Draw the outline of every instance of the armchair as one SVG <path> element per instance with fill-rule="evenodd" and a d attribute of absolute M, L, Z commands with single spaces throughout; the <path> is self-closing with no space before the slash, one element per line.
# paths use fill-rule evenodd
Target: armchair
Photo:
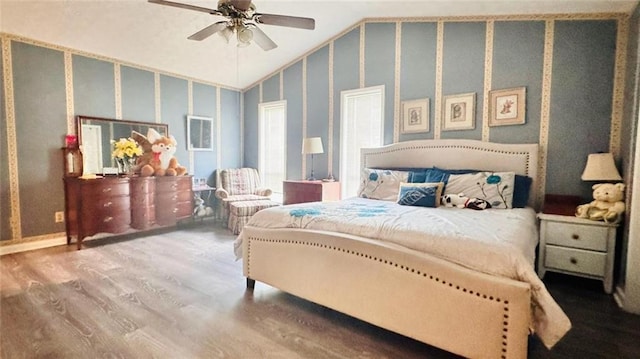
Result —
<path fill-rule="evenodd" d="M 261 187 L 261 181 L 257 170 L 253 168 L 239 168 L 235 169 L 224 169 L 220 171 L 219 180 L 220 182 L 217 187 L 215 194 L 222 204 L 225 216 L 228 216 L 230 203 L 238 201 L 246 201 L 269 200 L 272 193 L 271 189 Z"/>

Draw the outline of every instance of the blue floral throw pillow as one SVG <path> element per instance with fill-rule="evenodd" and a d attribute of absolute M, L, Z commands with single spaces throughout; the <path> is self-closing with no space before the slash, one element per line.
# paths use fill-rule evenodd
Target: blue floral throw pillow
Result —
<path fill-rule="evenodd" d="M 451 174 L 445 189 L 444 194 L 458 194 L 462 193 L 465 197 L 483 199 L 489 202 L 493 208 L 512 208 L 515 176 L 515 172 L 476 172 L 478 173 L 463 174 L 457 175 Z"/>
<path fill-rule="evenodd" d="M 361 173 L 361 181 L 358 193 L 358 197 L 381 200 L 396 201 L 398 194 L 400 183 L 408 181 L 409 171 L 400 171 L 381 169 L 374 169 L 364 168 Z"/>
<path fill-rule="evenodd" d="M 439 182 L 435 183 L 401 183 L 398 196 L 397 203 L 401 205 L 416 206 L 435 208 L 439 206 L 444 184 L 443 182 Z"/>

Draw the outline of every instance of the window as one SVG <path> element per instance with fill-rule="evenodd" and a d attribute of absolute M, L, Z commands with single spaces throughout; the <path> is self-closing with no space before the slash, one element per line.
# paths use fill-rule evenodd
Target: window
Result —
<path fill-rule="evenodd" d="M 340 176 L 342 192 L 342 198 L 348 198 L 357 195 L 360 179 L 360 148 L 377 147 L 383 145 L 384 99 L 384 86 L 377 86 L 361 89 L 342 91 L 341 96 L 341 131 Z"/>
<path fill-rule="evenodd" d="M 272 200 L 282 202 L 283 182 L 286 178 L 286 101 L 278 101 L 259 104 L 259 170 L 263 187 L 269 188 L 273 190 Z"/>

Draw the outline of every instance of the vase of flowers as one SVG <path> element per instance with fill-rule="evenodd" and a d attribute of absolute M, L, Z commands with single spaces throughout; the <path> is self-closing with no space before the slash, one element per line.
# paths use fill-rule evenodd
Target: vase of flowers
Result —
<path fill-rule="evenodd" d="M 142 155 L 143 151 L 136 141 L 131 138 L 120 138 L 118 141 L 112 140 L 114 148 L 112 155 L 118 167 L 120 173 L 129 176 L 134 175 L 137 157 Z"/>

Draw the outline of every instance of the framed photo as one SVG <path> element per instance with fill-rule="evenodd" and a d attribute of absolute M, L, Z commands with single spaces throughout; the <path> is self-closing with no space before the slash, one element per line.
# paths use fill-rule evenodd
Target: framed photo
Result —
<path fill-rule="evenodd" d="M 213 151 L 213 118 L 189 115 L 187 118 L 187 128 L 188 138 L 187 149 L 191 151 Z"/>
<path fill-rule="evenodd" d="M 413 133 L 429 132 L 429 101 L 428 97 L 423 99 L 419 99 L 402 102 L 402 119 L 401 132 L 402 134 Z"/>
<path fill-rule="evenodd" d="M 441 131 L 463 130 L 471 130 L 475 128 L 475 111 L 476 93 L 467 93 L 465 94 L 461 94 L 445 96 L 443 103 L 442 126 Z"/>
<path fill-rule="evenodd" d="M 490 91 L 489 121 L 488 125 L 493 126 L 512 125 L 525 124 L 526 87 L 519 87 L 519 88 L 515 88 Z"/>

